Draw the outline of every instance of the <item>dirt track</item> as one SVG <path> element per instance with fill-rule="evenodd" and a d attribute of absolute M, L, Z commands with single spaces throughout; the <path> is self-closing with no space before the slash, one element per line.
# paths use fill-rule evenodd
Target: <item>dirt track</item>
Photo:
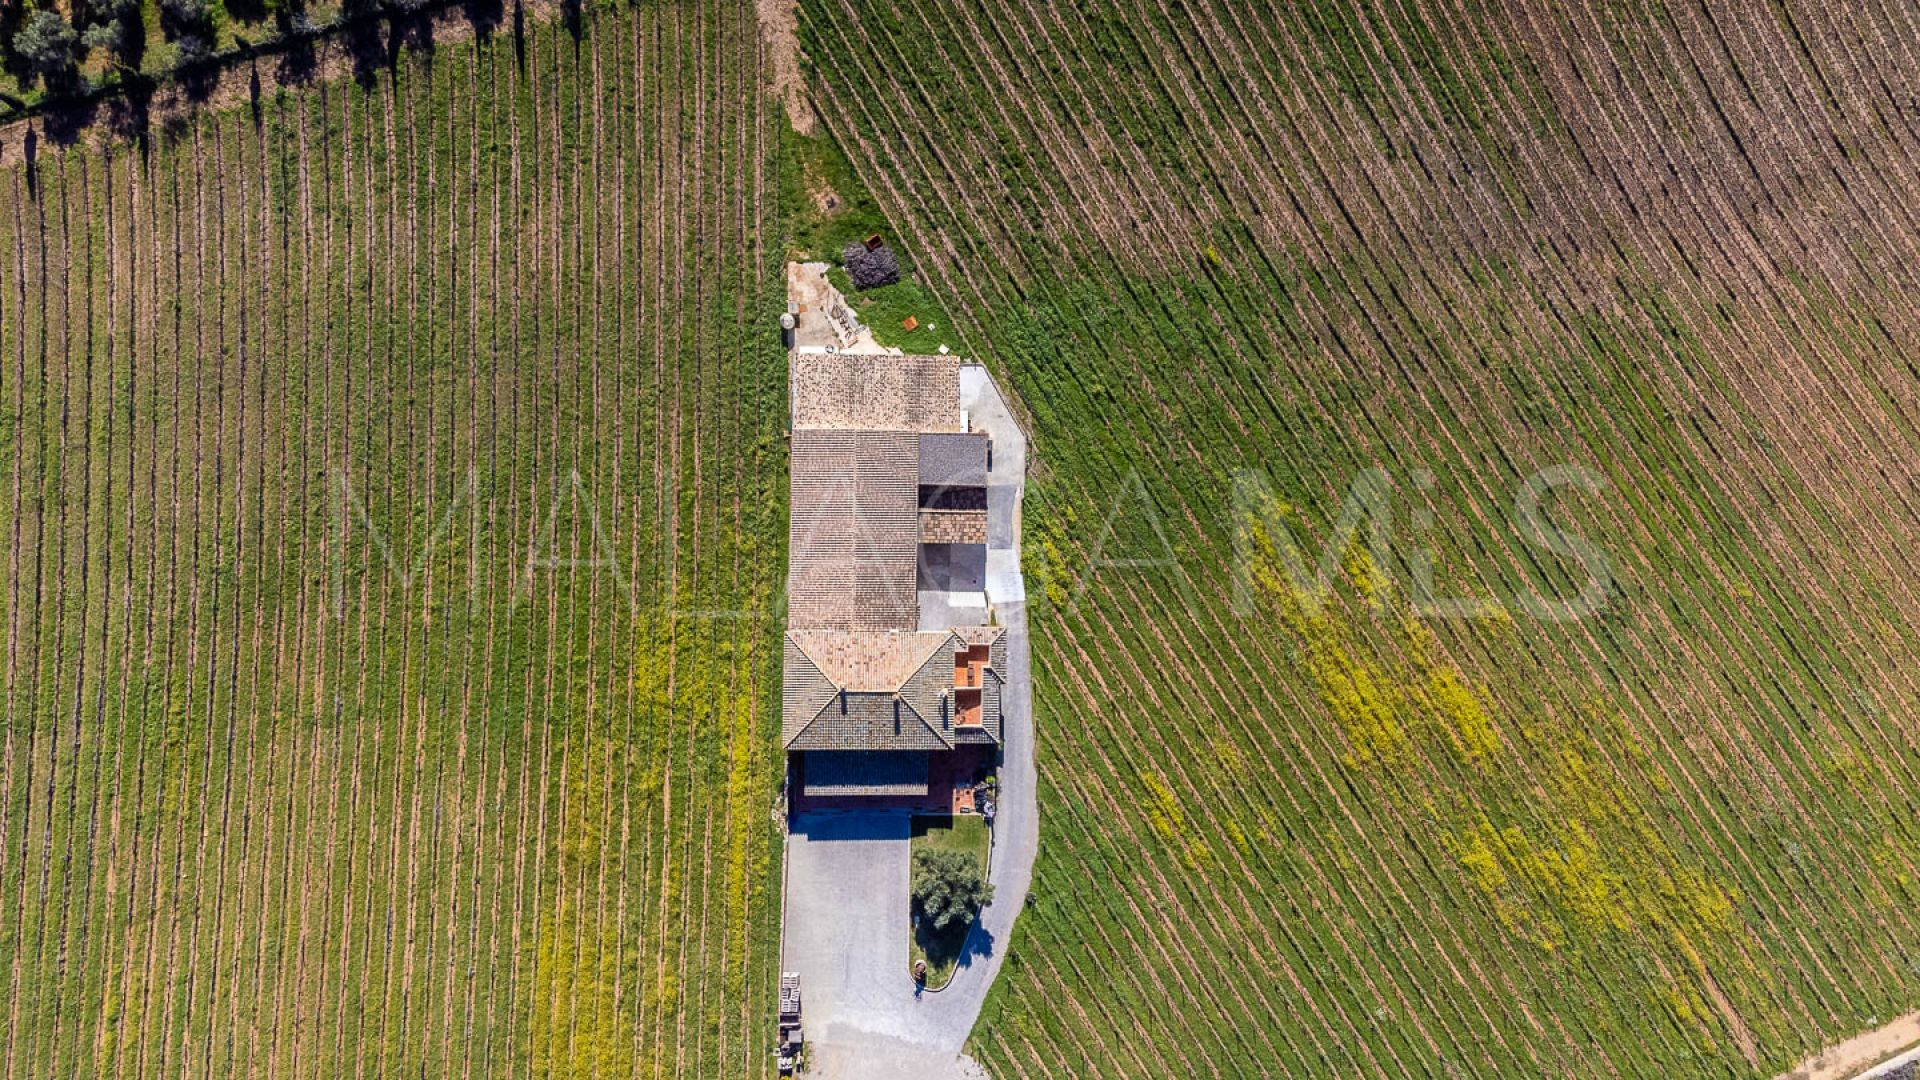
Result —
<path fill-rule="evenodd" d="M 1903 1050 L 1920 1042 L 1920 1010 L 1904 1015 L 1884 1026 L 1862 1034 L 1830 1048 L 1804 1061 L 1792 1071 L 1785 1074 L 1775 1080 L 1846 1080 L 1891 1058 Z"/>
<path fill-rule="evenodd" d="M 799 134 L 810 136 L 816 132 L 817 120 L 807 93 L 800 63 L 801 53 L 797 31 L 797 0 L 755 0 L 763 41 L 768 49 L 773 92 L 781 99 L 790 123 Z"/>

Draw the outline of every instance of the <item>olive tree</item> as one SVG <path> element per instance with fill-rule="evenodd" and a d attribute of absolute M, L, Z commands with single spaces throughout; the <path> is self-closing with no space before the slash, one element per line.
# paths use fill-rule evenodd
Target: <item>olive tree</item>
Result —
<path fill-rule="evenodd" d="M 978 859 L 967 852 L 938 849 L 926 849 L 914 853 L 911 895 L 936 932 L 971 918 L 973 913 L 992 899 L 993 887 L 986 879 Z"/>

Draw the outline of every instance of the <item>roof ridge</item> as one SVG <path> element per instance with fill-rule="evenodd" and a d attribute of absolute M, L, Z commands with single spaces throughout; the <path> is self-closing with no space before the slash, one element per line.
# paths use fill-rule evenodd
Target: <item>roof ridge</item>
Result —
<path fill-rule="evenodd" d="M 932 640 L 931 647 L 915 654 L 916 659 L 911 668 L 901 680 L 896 692 L 903 690 L 912 679 L 941 649 L 949 644 L 952 638 L 951 631 L 945 636 L 936 638 L 933 633 L 915 631 Z"/>
<path fill-rule="evenodd" d="M 922 716 L 905 694 L 895 690 L 895 701 L 899 704 L 904 706 L 908 712 L 921 722 L 934 737 L 940 740 L 947 749 L 952 749 L 957 745 L 954 740 L 947 735 L 940 732 L 926 717 Z"/>
<path fill-rule="evenodd" d="M 795 731 L 792 737 L 784 740 L 784 745 L 790 746 L 806 736 L 808 732 L 830 709 L 838 697 L 837 693 L 834 699 L 830 699 L 811 717 Z"/>

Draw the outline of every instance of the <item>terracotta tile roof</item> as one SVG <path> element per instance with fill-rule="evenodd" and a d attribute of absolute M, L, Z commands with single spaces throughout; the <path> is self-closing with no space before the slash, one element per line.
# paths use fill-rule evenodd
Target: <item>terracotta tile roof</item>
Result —
<path fill-rule="evenodd" d="M 794 427 L 791 459 L 789 609 L 782 725 L 783 744 L 795 751 L 921 752 L 1000 738 L 999 680 L 1005 661 L 1001 631 L 918 633 L 917 566 L 922 535 L 921 470 L 926 467 L 937 491 L 971 491 L 984 483 L 988 445 L 984 436 L 959 434 L 959 357 L 795 353 L 791 369 Z M 994 648 L 980 687 L 981 726 L 969 727 L 955 723 L 955 651 L 991 642 Z M 935 534 L 984 538 L 985 513 L 972 499 L 934 510 Z"/>
<path fill-rule="evenodd" d="M 946 632 L 902 632 L 882 633 L 823 630 L 794 630 L 787 636 L 831 682 L 841 689 L 857 691 L 896 691 L 949 639 Z"/>
<path fill-rule="evenodd" d="M 917 563 L 919 535 L 916 438 L 908 433 L 800 430 L 794 433 L 791 463 L 789 626 L 796 628 L 913 629 L 918 626 Z"/>
<path fill-rule="evenodd" d="M 839 689 L 789 636 L 784 643 L 782 743 L 789 743 L 802 732 L 808 724 L 836 700 Z"/>
<path fill-rule="evenodd" d="M 944 510 L 922 509 L 920 513 L 920 543 L 925 544 L 986 544 L 988 540 L 988 519 L 986 510 Z"/>
<path fill-rule="evenodd" d="M 875 430 L 921 432 L 958 432 L 960 419 L 959 356 L 898 356 L 889 354 L 795 353 L 789 375 L 794 429 Z"/>
<path fill-rule="evenodd" d="M 785 744 L 790 750 L 942 750 L 951 748 L 951 741 L 939 733 L 900 696 L 892 693 L 842 692 Z"/>

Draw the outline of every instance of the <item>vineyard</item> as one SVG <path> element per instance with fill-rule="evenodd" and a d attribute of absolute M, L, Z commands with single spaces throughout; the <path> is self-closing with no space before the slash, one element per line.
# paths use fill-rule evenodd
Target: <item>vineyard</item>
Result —
<path fill-rule="evenodd" d="M 406 55 L 366 84 L 329 83 L 191 117 L 139 144 L 89 139 L 0 173 L 0 533 L 7 538 L 0 764 L 0 1077 L 770 1076 L 777 912 L 777 619 L 784 512 L 784 361 L 767 321 L 783 300 L 769 193 L 778 187 L 777 104 L 768 104 L 753 12 L 715 1 L 615 10 Z"/>
<path fill-rule="evenodd" d="M 1916 483 L 1920 476 L 1919 14 L 1902 5 L 1486 4 L 1456 0 L 1019 4 L 992 12 L 953 0 L 804 0 L 801 23 L 818 109 L 966 343 L 1005 374 L 1029 413 L 1039 465 L 1028 492 L 1027 542 L 1044 828 L 1033 892 L 972 1048 L 996 1076 L 1760 1077 L 1911 1008 L 1920 930 Z M 1385 491 L 1391 543 L 1348 547 L 1330 597 L 1301 586 L 1287 554 L 1336 539 L 1345 504 L 1370 483 Z M 1525 508 L 1544 476 L 1553 526 L 1588 545 L 1566 545 Z M 1591 576 L 1608 586 L 1597 613 L 1568 608 Z"/>

